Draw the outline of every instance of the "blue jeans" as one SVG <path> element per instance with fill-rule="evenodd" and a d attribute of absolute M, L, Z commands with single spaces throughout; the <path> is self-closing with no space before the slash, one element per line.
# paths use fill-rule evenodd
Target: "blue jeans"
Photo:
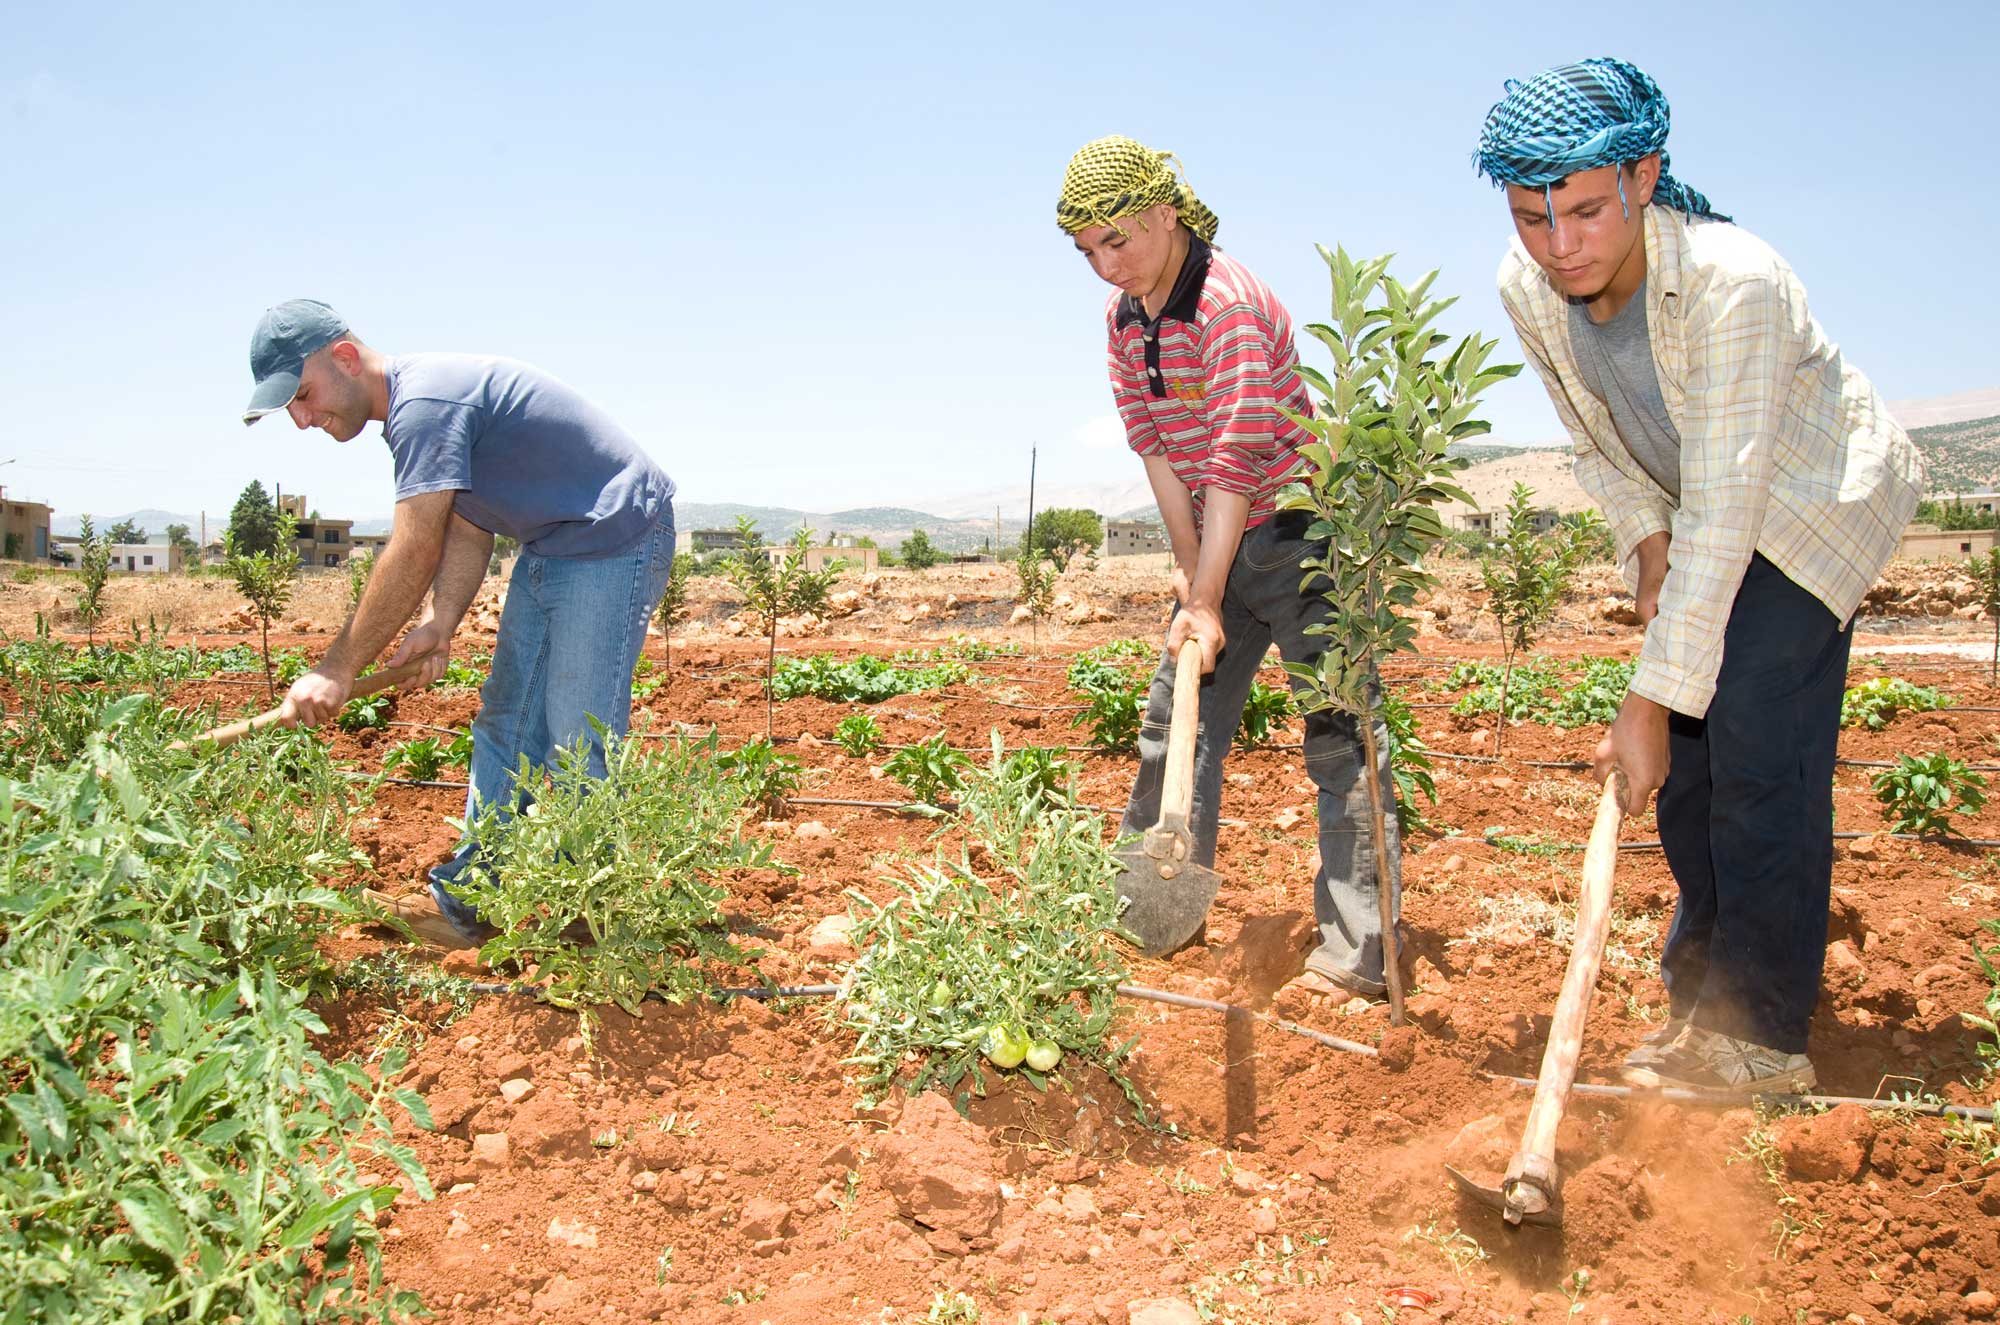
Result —
<path fill-rule="evenodd" d="M 1220 612 L 1227 641 L 1213 671 L 1200 688 L 1191 823 L 1194 863 L 1214 866 L 1225 766 L 1252 683 L 1273 642 L 1286 662 L 1312 662 L 1325 650 L 1309 627 L 1327 620 L 1331 609 L 1316 589 L 1300 589 L 1300 561 L 1317 549 L 1303 534 L 1309 520 L 1290 512 L 1277 514 L 1245 533 L 1230 571 Z M 1386 989 L 1378 887 L 1363 739 L 1355 716 L 1323 710 L 1304 718 L 1304 767 L 1317 792 L 1319 870 L 1313 882 L 1314 909 L 1321 940 L 1305 967 L 1375 995 Z M 1151 685 L 1139 739 L 1140 767 L 1120 828 L 1121 834 L 1140 833 L 1158 821 L 1176 672 L 1175 658 L 1164 656 Z M 1385 811 L 1392 905 L 1400 918 L 1400 848 L 1385 726 L 1376 723 L 1377 779 Z"/>
<path fill-rule="evenodd" d="M 490 672 L 472 728 L 473 747 L 465 821 L 473 823 L 482 805 L 505 804 L 517 810 L 533 800 L 530 789 L 514 785 L 522 756 L 536 769 L 549 763 L 555 751 L 588 736 L 591 772 L 600 778 L 605 770 L 604 747 L 589 723 L 593 717 L 611 733 L 622 737 L 629 725 L 632 677 L 651 618 L 666 588 L 676 543 L 672 502 L 668 503 L 652 529 L 631 549 L 597 560 L 553 558 L 522 551 L 512 573 Z M 475 912 L 446 889 L 470 863 L 476 843 L 466 841 L 451 860 L 430 871 L 431 893 L 448 920 L 470 936 L 478 927 Z"/>

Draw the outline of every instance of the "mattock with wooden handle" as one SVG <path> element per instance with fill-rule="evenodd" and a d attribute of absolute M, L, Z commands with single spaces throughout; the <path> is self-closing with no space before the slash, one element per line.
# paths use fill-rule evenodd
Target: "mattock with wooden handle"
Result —
<path fill-rule="evenodd" d="M 287 702 L 254 716 L 219 726 L 201 734 L 172 744 L 169 749 L 182 750 L 203 744 L 218 748 L 233 744 L 253 732 L 271 726 L 290 728 L 299 725 L 296 713 Z M 421 664 L 407 664 L 371 673 L 356 680 L 349 699 L 359 698 L 412 681 L 421 671 Z"/>
<path fill-rule="evenodd" d="M 1556 1137 L 1575 1080 L 1585 1022 L 1593 997 L 1609 927 L 1621 812 L 1615 775 L 1606 779 L 1585 854 L 1572 951 L 1554 1013 L 1530 1112 L 1519 1149 L 1512 1156 L 1500 1188 L 1487 1187 L 1446 1166 L 1461 1190 L 1501 1212 L 1509 1224 L 1559 1225 L 1561 1176 L 1556 1161 Z"/>

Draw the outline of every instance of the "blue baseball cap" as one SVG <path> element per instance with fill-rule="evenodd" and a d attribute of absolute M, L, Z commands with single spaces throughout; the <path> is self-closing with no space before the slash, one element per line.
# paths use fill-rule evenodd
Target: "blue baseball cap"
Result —
<path fill-rule="evenodd" d="M 242 417 L 246 426 L 287 406 L 297 393 L 305 358 L 348 333 L 348 324 L 333 308 L 317 300 L 293 299 L 269 308 L 259 321 L 251 342 L 250 363 L 255 383 L 250 403 Z"/>

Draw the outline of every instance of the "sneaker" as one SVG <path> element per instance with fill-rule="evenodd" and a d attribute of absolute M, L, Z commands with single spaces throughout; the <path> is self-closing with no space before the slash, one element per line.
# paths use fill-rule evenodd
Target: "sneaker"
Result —
<path fill-rule="evenodd" d="M 438 914 L 448 925 L 451 931 L 460 941 L 459 946 L 479 947 L 498 933 L 497 929 L 481 920 L 471 908 L 447 890 L 445 881 L 433 877 L 429 882 L 429 892 Z"/>
<path fill-rule="evenodd" d="M 1653 1069 L 1659 1087 L 1684 1089 L 1715 1097 L 1748 1099 L 1756 1095 L 1810 1092 L 1816 1085 L 1816 1073 L 1806 1054 L 1796 1054 L 1692 1027 Z"/>
<path fill-rule="evenodd" d="M 1624 1060 L 1621 1076 L 1629 1084 L 1644 1087 L 1654 1087 L 1658 1085 L 1657 1069 L 1675 1043 L 1685 1034 L 1689 1024 L 1687 1018 L 1670 1018 L 1663 1027 L 1642 1039 L 1640 1043 Z"/>

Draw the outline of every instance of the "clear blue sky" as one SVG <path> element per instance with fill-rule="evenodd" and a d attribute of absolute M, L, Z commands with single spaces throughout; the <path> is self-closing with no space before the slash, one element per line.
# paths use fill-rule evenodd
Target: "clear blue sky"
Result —
<path fill-rule="evenodd" d="M 1988 350 L 1996 289 L 1992 63 L 2000 28 L 1991 2 L 1875 7 L 1825 5 L 1226 5 L 785 6 L 562 3 L 191 5 L 30 6 L 12 15 L 0 53 L 0 457 L 9 490 L 78 514 L 150 507 L 219 513 L 252 476 L 305 492 L 327 513 L 386 514 L 391 470 L 375 429 L 344 448 L 279 418 L 244 430 L 248 333 L 263 307 L 296 294 L 327 299 L 379 347 L 507 353 L 552 370 L 616 413 L 680 482 L 684 499 L 834 507 L 904 501 L 1021 481 L 1037 441 L 1045 481 L 1096 482 L 1136 474 L 1108 422 L 1100 313 L 1104 292 L 1051 221 L 1063 162 L 1087 138 L 1118 131 L 1181 154 L 1191 182 L 1222 219 L 1221 242 L 1274 285 L 1301 323 L 1322 317 L 1327 293 L 1314 242 L 1399 253 L 1406 274 L 1441 266 L 1458 322 L 1513 342 L 1491 284 L 1509 230 L 1499 196 L 1472 172 L 1469 152 L 1502 80 L 1584 55 L 1621 54 L 1652 71 L 1673 101 L 1675 171 L 1789 256 L 1827 330 L 1892 399 L 2000 384 Z M 1488 414 L 1507 440 L 1553 440 L 1559 426 L 1531 377 L 1495 392 Z"/>

